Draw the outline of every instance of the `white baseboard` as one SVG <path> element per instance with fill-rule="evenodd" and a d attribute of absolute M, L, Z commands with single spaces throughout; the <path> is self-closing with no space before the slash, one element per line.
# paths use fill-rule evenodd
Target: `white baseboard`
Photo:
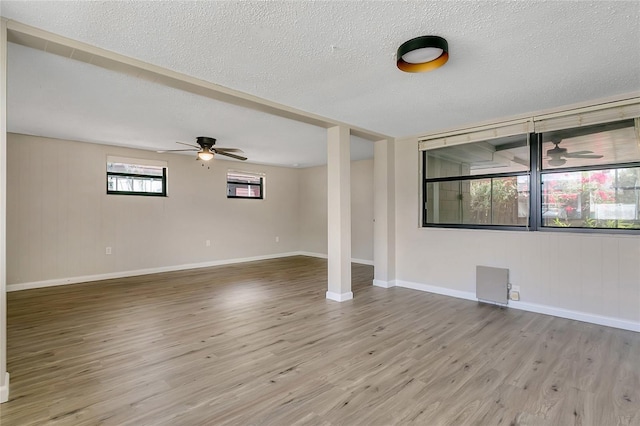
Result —
<path fill-rule="evenodd" d="M 9 395 L 9 382 L 10 376 L 8 372 L 6 372 L 4 383 L 0 388 L 0 403 L 3 403 L 8 401 Z"/>
<path fill-rule="evenodd" d="M 388 288 L 395 287 L 396 285 L 396 280 L 386 281 L 374 279 L 372 283 L 375 286 L 383 288 Z"/>
<path fill-rule="evenodd" d="M 518 301 L 509 301 L 507 307 L 520 310 L 543 314 L 605 326 L 627 330 L 631 331 L 640 332 L 640 322 L 631 321 L 618 318 L 604 316 L 577 311 L 569 310 L 561 308 Z M 450 289 L 448 288 L 406 281 L 396 280 L 395 285 L 399 287 L 407 288 L 453 297 L 474 301 L 478 301 L 474 293 Z"/>
<path fill-rule="evenodd" d="M 421 283 L 409 282 L 408 281 L 396 280 L 396 286 L 406 288 L 428 292 L 463 299 L 476 301 L 478 300 L 475 295 L 475 293 L 456 290 L 451 289 L 443 287 L 429 285 Z"/>
<path fill-rule="evenodd" d="M 175 271 L 225 265 L 246 262 L 279 258 L 300 255 L 300 252 L 288 252 L 268 255 L 231 259 L 220 260 L 205 262 L 144 269 L 108 273 L 47 280 L 41 281 L 12 284 L 7 284 L 6 292 L 39 288 L 80 283 L 98 281 L 119 278 L 136 276 Z"/>
<path fill-rule="evenodd" d="M 508 307 L 543 314 L 555 316 L 585 322 L 627 330 L 631 331 L 640 332 L 640 322 L 636 322 L 617 318 L 604 316 L 559 308 L 519 301 L 509 301 Z"/>
<path fill-rule="evenodd" d="M 325 254 L 312 252 L 303 251 L 301 251 L 297 253 L 299 255 L 318 258 L 327 259 L 329 255 Z"/>
<path fill-rule="evenodd" d="M 78 276 L 39 281 L 12 284 L 8 284 L 6 290 L 8 292 L 64 285 L 98 281 L 159 273 L 201 268 L 262 260 L 273 259 L 300 255 L 327 259 L 327 255 L 316 253 L 300 251 L 290 252 L 259 256 L 211 261 L 205 262 L 169 266 L 116 272 L 101 274 Z M 370 265 L 373 265 L 373 261 L 358 259 L 352 259 L 352 262 Z"/>
<path fill-rule="evenodd" d="M 301 251 L 296 253 L 299 255 L 327 259 L 329 255 L 325 254 L 312 252 Z M 353 263 L 368 265 L 369 265 L 373 266 L 374 264 L 373 260 L 369 260 L 363 259 L 352 258 L 351 261 Z"/>
<path fill-rule="evenodd" d="M 326 298 L 334 301 L 341 302 L 353 299 L 353 293 L 351 292 L 343 293 L 341 294 L 333 292 L 327 291 L 326 294 Z"/>

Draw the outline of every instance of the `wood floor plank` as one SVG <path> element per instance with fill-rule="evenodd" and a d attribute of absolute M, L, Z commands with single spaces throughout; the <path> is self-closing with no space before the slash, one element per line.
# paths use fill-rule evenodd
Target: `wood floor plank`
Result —
<path fill-rule="evenodd" d="M 372 286 L 372 266 L 352 265 L 354 300 L 338 303 L 325 299 L 327 269 L 326 260 L 300 256 L 280 259 L 8 293 L 8 369 L 12 375 L 10 401 L 0 406 L 1 426 L 26 425 L 360 425 L 640 425 L 640 334 L 400 288 L 383 289 Z"/>

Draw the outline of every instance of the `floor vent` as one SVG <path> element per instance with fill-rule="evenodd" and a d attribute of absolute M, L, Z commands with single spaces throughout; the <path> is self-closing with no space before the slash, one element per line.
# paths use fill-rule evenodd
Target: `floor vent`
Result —
<path fill-rule="evenodd" d="M 494 303 L 506 305 L 508 302 L 508 293 L 509 269 L 481 266 L 477 265 L 476 268 L 476 296 L 480 301 L 484 301 Z"/>

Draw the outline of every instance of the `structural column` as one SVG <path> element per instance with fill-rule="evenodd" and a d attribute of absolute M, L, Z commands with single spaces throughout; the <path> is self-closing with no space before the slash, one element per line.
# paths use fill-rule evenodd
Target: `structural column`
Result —
<path fill-rule="evenodd" d="M 351 226 L 350 163 L 350 131 L 347 127 L 337 126 L 328 129 L 327 173 L 328 177 L 327 195 L 328 215 L 328 290 L 325 298 L 341 302 L 354 298 L 351 289 Z"/>
<path fill-rule="evenodd" d="M 395 169 L 394 140 L 385 140 L 375 141 L 374 152 L 374 276 L 373 285 L 387 288 L 395 285 Z"/>
<path fill-rule="evenodd" d="M 7 116 L 6 112 L 7 100 L 7 21 L 3 18 L 0 22 L 0 403 L 8 401 L 9 392 L 9 375 L 7 371 L 6 357 L 7 341 L 6 327 L 7 321 L 6 284 L 6 173 L 7 161 L 6 163 L 7 144 Z"/>

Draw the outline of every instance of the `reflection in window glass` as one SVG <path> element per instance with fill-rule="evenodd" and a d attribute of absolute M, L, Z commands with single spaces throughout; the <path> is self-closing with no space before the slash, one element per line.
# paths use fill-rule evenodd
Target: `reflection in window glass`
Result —
<path fill-rule="evenodd" d="M 227 174 L 227 198 L 240 198 L 263 199 L 264 178 L 262 174 L 255 174 L 247 172 L 235 172 L 229 171 Z"/>
<path fill-rule="evenodd" d="M 542 149 L 543 157 L 542 165 L 543 169 L 552 169 L 574 167 L 594 166 L 607 164 L 626 163 L 640 161 L 640 146 L 633 119 L 616 122 L 544 133 Z"/>
<path fill-rule="evenodd" d="M 107 172 L 114 173 L 120 173 L 134 175 L 143 175 L 156 176 L 161 177 L 163 174 L 163 167 L 156 166 L 142 165 L 129 163 L 111 162 L 107 162 Z"/>
<path fill-rule="evenodd" d="M 486 174 L 511 173 L 529 171 L 529 148 L 527 135 L 518 135 L 490 140 L 460 145 L 448 146 L 427 151 L 426 158 L 426 178 L 440 178 L 464 176 L 474 176 Z"/>
<path fill-rule="evenodd" d="M 542 225 L 548 227 L 570 227 L 593 228 L 622 229 L 640 229 L 640 167 L 554 173 L 548 173 L 541 175 L 542 183 Z"/>
<path fill-rule="evenodd" d="M 482 179 L 444 181 L 427 183 L 426 216 L 428 224 L 497 225 L 516 226 L 524 226 L 528 225 L 529 209 L 529 176 L 522 176 L 497 177 Z"/>
<path fill-rule="evenodd" d="M 166 196 L 166 167 L 146 165 L 142 165 L 133 163 L 107 162 L 107 194 L 138 195 Z"/>

